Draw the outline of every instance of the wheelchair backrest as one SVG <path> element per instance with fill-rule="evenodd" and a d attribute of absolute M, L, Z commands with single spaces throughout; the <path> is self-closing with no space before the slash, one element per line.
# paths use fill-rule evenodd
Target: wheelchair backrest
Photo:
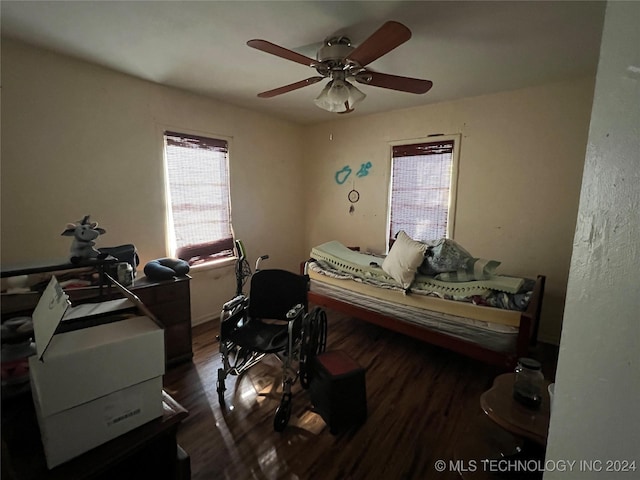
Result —
<path fill-rule="evenodd" d="M 295 274 L 288 271 L 277 269 L 268 269 L 255 272 L 251 278 L 251 285 L 249 297 L 249 306 L 248 313 L 251 318 L 257 318 L 286 320 L 286 313 L 294 306 L 299 303 L 303 305 L 306 313 L 308 306 L 307 295 L 309 280 L 308 276 Z"/>

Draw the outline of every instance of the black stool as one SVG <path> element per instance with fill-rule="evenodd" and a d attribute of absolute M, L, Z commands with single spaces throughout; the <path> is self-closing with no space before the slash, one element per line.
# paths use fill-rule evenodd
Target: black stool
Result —
<path fill-rule="evenodd" d="M 344 351 L 329 351 L 317 355 L 314 360 L 309 390 L 314 409 L 323 419 L 329 427 L 331 433 L 335 434 L 342 430 L 352 426 L 358 426 L 365 422 L 367 415 L 365 369 L 352 359 Z"/>

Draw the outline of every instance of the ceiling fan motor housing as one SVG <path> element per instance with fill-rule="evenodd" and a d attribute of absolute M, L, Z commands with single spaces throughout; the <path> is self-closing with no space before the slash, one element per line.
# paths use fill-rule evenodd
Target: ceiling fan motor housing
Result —
<path fill-rule="evenodd" d="M 345 65 L 345 60 L 354 49 L 351 45 L 351 40 L 347 37 L 342 36 L 340 37 L 334 37 L 325 40 L 323 46 L 317 51 L 317 59 L 320 64 L 316 66 L 316 70 L 322 75 L 329 76 L 332 70 L 343 70 Z"/>

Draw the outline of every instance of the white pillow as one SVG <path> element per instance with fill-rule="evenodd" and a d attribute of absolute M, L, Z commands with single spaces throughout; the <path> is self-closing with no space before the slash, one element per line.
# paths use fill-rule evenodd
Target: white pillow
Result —
<path fill-rule="evenodd" d="M 414 279 L 417 272 L 417 268 L 422 264 L 427 247 L 426 245 L 410 238 L 404 231 L 400 231 L 388 255 L 382 263 L 382 268 L 386 273 L 392 277 L 406 289 L 410 286 Z"/>

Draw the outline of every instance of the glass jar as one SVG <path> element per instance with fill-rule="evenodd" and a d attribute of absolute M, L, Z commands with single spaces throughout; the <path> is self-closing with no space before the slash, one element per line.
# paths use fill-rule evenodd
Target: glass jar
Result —
<path fill-rule="evenodd" d="M 542 394 L 544 386 L 544 377 L 541 368 L 541 364 L 537 360 L 530 358 L 520 358 L 515 369 L 515 380 L 513 390 L 514 399 L 529 408 L 535 409 L 539 408 L 542 400 Z"/>
<path fill-rule="evenodd" d="M 126 287 L 133 285 L 133 269 L 131 265 L 127 262 L 117 263 L 117 275 L 119 283 Z"/>

